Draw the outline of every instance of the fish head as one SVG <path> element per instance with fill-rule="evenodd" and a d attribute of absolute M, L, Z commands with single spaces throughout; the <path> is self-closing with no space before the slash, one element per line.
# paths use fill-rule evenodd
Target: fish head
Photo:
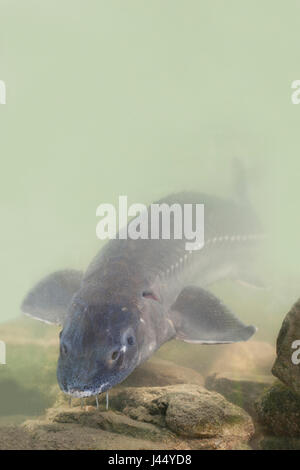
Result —
<path fill-rule="evenodd" d="M 76 300 L 72 304 L 68 318 L 60 335 L 60 353 L 58 362 L 57 375 L 59 386 L 66 393 L 75 397 L 85 397 L 103 393 L 122 381 L 135 369 L 139 361 L 139 347 L 137 339 L 138 334 L 139 314 L 137 307 L 111 304 L 89 305 Z"/>

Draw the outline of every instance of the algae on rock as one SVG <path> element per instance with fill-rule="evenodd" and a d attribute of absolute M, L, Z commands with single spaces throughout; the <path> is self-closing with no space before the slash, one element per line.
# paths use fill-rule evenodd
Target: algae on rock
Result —
<path fill-rule="evenodd" d="M 277 436 L 296 437 L 300 437 L 300 396 L 281 383 L 277 383 L 266 391 L 256 404 L 256 408 L 260 421 L 269 432 L 269 433 Z"/>
<path fill-rule="evenodd" d="M 300 300 L 298 300 L 286 316 L 284 320 L 277 339 L 277 357 L 272 370 L 272 373 L 295 392 L 300 394 L 300 364 L 297 365 L 292 362 L 292 355 L 294 351 L 292 348 L 293 343 L 300 340 Z"/>

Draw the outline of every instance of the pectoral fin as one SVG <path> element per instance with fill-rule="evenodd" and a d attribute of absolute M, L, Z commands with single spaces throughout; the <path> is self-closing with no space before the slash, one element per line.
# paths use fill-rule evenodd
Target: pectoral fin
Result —
<path fill-rule="evenodd" d="M 31 289 L 25 298 L 21 306 L 22 311 L 26 314 L 36 319 L 53 324 L 63 324 L 67 314 L 67 308 L 75 292 L 79 289 L 83 273 L 75 270 L 65 270 L 55 272 L 44 278 L 36 285 Z"/>
<path fill-rule="evenodd" d="M 170 317 L 173 321 L 176 332 L 176 338 L 191 343 L 213 344 L 224 343 L 230 343 L 248 340 L 256 331 L 255 326 L 247 326 L 240 321 L 220 300 L 211 293 L 199 287 L 189 286 L 182 291 L 173 305 Z"/>

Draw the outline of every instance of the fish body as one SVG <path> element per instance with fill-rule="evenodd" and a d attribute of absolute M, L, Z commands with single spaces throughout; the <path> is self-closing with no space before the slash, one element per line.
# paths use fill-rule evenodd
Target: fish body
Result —
<path fill-rule="evenodd" d="M 248 202 L 237 202 L 199 193 L 179 193 L 160 200 L 157 204 L 180 204 L 182 208 L 187 204 L 205 204 L 205 243 L 201 250 L 186 251 L 186 238 L 174 239 L 172 231 L 170 239 L 114 239 L 109 241 L 91 263 L 84 274 L 69 270 L 55 273 L 42 280 L 29 292 L 21 307 L 27 314 L 51 323 L 59 323 L 64 326 L 60 336 L 60 353 L 57 372 L 58 382 L 63 391 L 72 396 L 83 397 L 102 393 L 123 380 L 140 364 L 148 358 L 163 344 L 173 338 L 201 344 L 228 343 L 247 340 L 256 331 L 254 327 L 245 325 L 233 315 L 225 305 L 205 288 L 211 284 L 225 278 L 252 283 L 253 277 L 248 274 L 254 252 L 263 235 L 260 224 Z M 151 232 L 151 219 L 149 214 L 149 236 Z"/>

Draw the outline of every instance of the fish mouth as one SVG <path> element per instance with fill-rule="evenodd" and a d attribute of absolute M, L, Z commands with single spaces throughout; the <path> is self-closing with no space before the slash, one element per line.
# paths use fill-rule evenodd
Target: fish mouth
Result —
<path fill-rule="evenodd" d="M 104 382 L 100 387 L 88 390 L 84 390 L 74 389 L 63 390 L 64 393 L 72 397 L 77 398 L 84 398 L 100 394 L 108 390 L 111 386 L 109 382 Z"/>

